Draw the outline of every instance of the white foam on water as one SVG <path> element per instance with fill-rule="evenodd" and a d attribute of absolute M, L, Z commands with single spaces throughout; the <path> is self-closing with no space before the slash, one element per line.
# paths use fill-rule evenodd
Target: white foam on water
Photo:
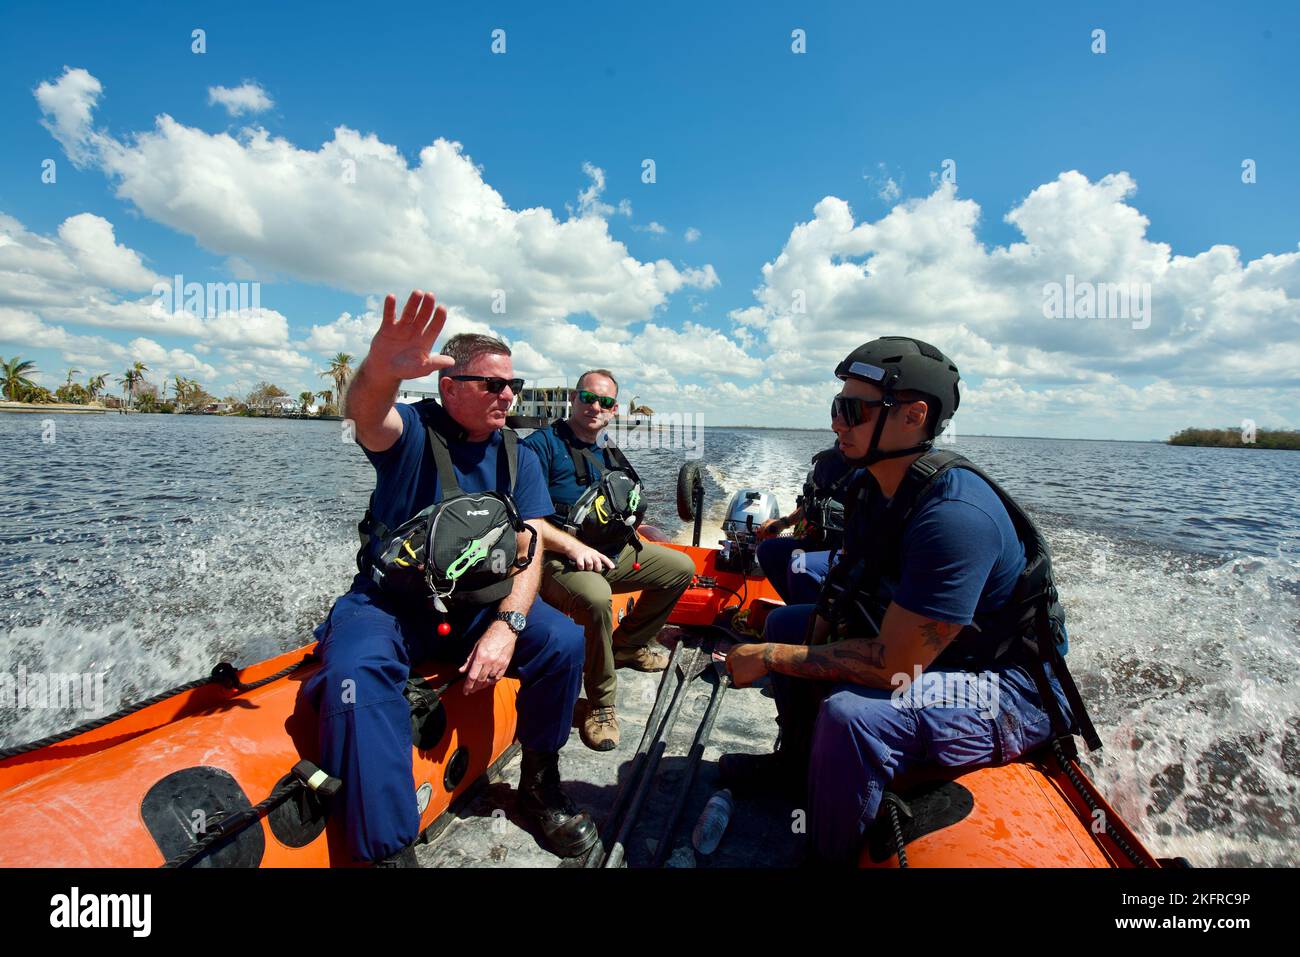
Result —
<path fill-rule="evenodd" d="M 1056 566 L 1071 639 L 1069 662 L 1104 743 L 1103 751 L 1086 759 L 1106 798 L 1159 856 L 1185 855 L 1195 865 L 1296 864 L 1295 835 L 1300 818 L 1300 684 L 1300 650 L 1296 629 L 1300 616 L 1300 562 L 1282 558 L 1215 561 L 1114 540 L 1093 532 L 1059 527 L 1039 519 L 1056 552 Z"/>
<path fill-rule="evenodd" d="M 355 539 L 348 540 L 349 529 L 296 510 L 273 506 L 237 509 L 232 515 L 200 514 L 193 523 L 175 525 L 162 534 L 147 526 L 121 528 L 58 562 L 36 560 L 25 579 L 33 584 L 19 595 L 24 617 L 0 627 L 0 669 L 16 676 L 22 667 L 29 673 L 104 674 L 103 712 L 42 708 L 0 708 L 0 746 L 9 746 L 60 731 L 209 673 L 214 664 L 226 660 L 240 667 L 311 642 L 313 626 L 322 619 L 333 598 L 347 588 L 354 569 Z"/>
<path fill-rule="evenodd" d="M 744 443 L 734 443 L 722 449 L 711 446 L 710 453 L 719 453 L 717 460 L 704 464 L 704 471 L 717 488 L 707 488 L 704 525 L 719 532 L 728 503 L 737 490 L 751 488 L 770 491 L 775 495 L 782 514 L 789 514 L 795 509 L 797 497 L 801 494 L 811 455 L 830 444 L 828 435 L 820 433 L 795 433 L 798 440 L 807 445 L 807 450 L 794 449 L 790 433 L 767 434 L 759 432 L 746 434 Z M 676 539 L 687 543 L 690 539 L 690 529 Z M 712 542 L 707 536 L 702 535 L 702 544 Z"/>

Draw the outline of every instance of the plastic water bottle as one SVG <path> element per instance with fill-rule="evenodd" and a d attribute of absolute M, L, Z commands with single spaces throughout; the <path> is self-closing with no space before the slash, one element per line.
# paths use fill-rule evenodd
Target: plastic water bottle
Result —
<path fill-rule="evenodd" d="M 692 834 L 692 844 L 699 853 L 706 855 L 712 854 L 717 847 L 728 825 L 730 817 L 734 809 L 734 802 L 730 790 L 725 788 L 716 792 L 705 805 Z"/>

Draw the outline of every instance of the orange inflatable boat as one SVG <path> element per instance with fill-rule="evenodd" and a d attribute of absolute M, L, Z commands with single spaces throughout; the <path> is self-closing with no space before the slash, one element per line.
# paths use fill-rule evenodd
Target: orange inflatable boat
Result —
<path fill-rule="evenodd" d="M 907 790 L 896 800 L 889 798 L 858 861 L 864 868 L 924 867 L 1014 867 L 1153 868 L 1175 863 L 1155 859 L 1095 788 L 1072 758 L 1046 755 L 1001 766 L 970 771 L 952 780 Z"/>
<path fill-rule="evenodd" d="M 324 821 L 331 780 L 317 768 L 317 715 L 299 692 L 316 664 L 310 645 L 240 670 L 219 666 L 213 676 L 82 728 L 45 740 L 0 760 L 0 867 L 124 866 L 147 867 L 203 862 L 208 865 L 322 867 L 345 863 L 350 857 Z M 414 783 L 421 810 L 421 826 L 428 827 L 463 793 L 499 763 L 515 739 L 517 681 L 504 679 L 488 694 L 442 694 L 456 675 L 456 665 L 428 662 L 413 671 L 406 693 L 412 705 Z M 674 545 L 694 557 L 699 575 L 712 577 L 716 584 L 687 591 L 670 620 L 681 625 L 712 623 L 723 604 L 776 596 L 766 580 L 717 569 L 717 550 Z M 615 614 L 620 619 L 638 593 L 615 596 Z M 195 854 L 194 835 L 210 835 L 215 846 Z"/>
<path fill-rule="evenodd" d="M 0 867 L 205 866 L 325 867 L 343 865 L 349 857 L 326 819 L 327 796 L 337 783 L 317 767 L 316 715 L 299 691 L 317 664 L 308 646 L 242 669 L 218 666 L 213 677 L 170 692 L 88 726 L 9 752 L 0 762 Z M 1159 866 L 1073 761 L 1048 757 L 974 772 L 907 790 L 883 812 L 860 859 L 864 867 L 963 867 L 1014 866 L 1120 867 Z M 514 740 L 517 682 L 503 679 L 490 694 L 443 694 L 456 673 L 453 665 L 429 662 L 413 671 L 406 694 L 412 705 L 414 783 L 426 829 L 461 796 L 508 758 Z M 703 582 L 685 593 L 669 621 L 683 626 L 712 624 L 724 606 L 770 607 L 778 597 L 765 578 L 719 568 L 719 550 L 672 544 L 692 557 Z M 615 614 L 620 618 L 637 593 L 615 596 Z"/>

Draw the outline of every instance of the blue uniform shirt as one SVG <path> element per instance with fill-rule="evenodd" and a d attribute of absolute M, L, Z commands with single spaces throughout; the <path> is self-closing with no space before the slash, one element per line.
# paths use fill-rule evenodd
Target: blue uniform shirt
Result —
<path fill-rule="evenodd" d="M 372 512 L 376 519 L 392 529 L 442 498 L 436 465 L 429 448 L 420 404 L 397 403 L 396 407 L 403 420 L 403 434 L 390 449 L 377 453 L 362 449 L 377 471 L 376 484 L 372 502 Z M 449 442 L 454 474 L 463 492 L 509 491 L 506 456 L 497 454 L 503 445 L 502 432 L 496 431 L 484 442 Z M 522 519 L 548 517 L 554 510 L 542 469 L 534 453 L 521 442 L 518 449 L 518 466 L 513 498 Z"/>
<path fill-rule="evenodd" d="M 883 583 L 888 598 L 910 611 L 942 622 L 983 625 L 985 618 L 1005 606 L 1026 563 L 1025 553 L 1008 512 L 995 491 L 979 476 L 967 469 L 953 468 L 944 473 L 904 530 L 899 579 Z M 866 508 L 857 510 L 847 534 L 857 547 L 871 547 L 873 539 L 872 525 L 880 519 L 887 502 L 877 494 Z"/>
<path fill-rule="evenodd" d="M 579 484 L 571 453 L 565 443 L 555 432 L 553 426 L 549 426 L 531 432 L 522 442 L 537 454 L 551 499 L 557 508 L 570 508 L 581 496 L 587 487 Z M 605 471 L 615 467 L 606 450 L 593 443 L 584 443 L 578 440 L 576 447 L 592 451 L 598 464 L 591 481 L 598 481 Z"/>

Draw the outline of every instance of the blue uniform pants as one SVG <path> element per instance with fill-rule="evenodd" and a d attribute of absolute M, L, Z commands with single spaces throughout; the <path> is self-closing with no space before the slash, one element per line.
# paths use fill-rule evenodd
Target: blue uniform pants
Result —
<path fill-rule="evenodd" d="M 1052 739 L 1052 727 L 1031 676 L 1019 666 L 979 674 L 926 670 L 901 694 L 849 683 L 820 684 L 813 696 L 821 698 L 812 732 L 808 784 L 808 831 L 818 857 L 829 862 L 855 862 L 866 827 L 875 819 L 883 792 L 910 774 L 936 768 L 972 768 L 1005 764 Z M 765 640 L 783 643 L 803 643 L 812 605 L 778 608 L 766 618 Z M 773 694 L 783 720 L 802 701 L 807 708 L 809 687 L 819 683 L 773 673 Z M 1071 713 L 1054 676 L 1050 678 L 1059 704 L 1067 719 Z"/>
<path fill-rule="evenodd" d="M 344 782 L 333 813 L 341 814 L 349 848 L 359 861 L 373 861 L 389 856 L 412 842 L 419 833 L 419 817 L 413 779 L 410 709 L 403 692 L 413 664 L 432 658 L 461 665 L 495 615 L 496 605 L 451 609 L 451 634 L 439 637 L 432 614 L 391 603 L 361 576 L 357 576 L 350 591 L 339 598 L 316 632 L 322 664 L 306 683 L 305 692 L 319 711 L 320 767 Z M 527 626 L 518 637 L 507 676 L 520 679 L 517 737 L 524 748 L 556 753 L 566 742 L 581 681 L 584 653 L 583 629 L 538 598 L 529 609 Z"/>
<path fill-rule="evenodd" d="M 757 546 L 757 558 L 764 574 L 787 604 L 815 603 L 820 593 L 821 584 L 828 572 L 832 552 L 825 550 L 815 550 L 822 547 L 811 540 L 786 537 L 768 538 Z M 800 553 L 796 562 L 796 552 Z"/>

